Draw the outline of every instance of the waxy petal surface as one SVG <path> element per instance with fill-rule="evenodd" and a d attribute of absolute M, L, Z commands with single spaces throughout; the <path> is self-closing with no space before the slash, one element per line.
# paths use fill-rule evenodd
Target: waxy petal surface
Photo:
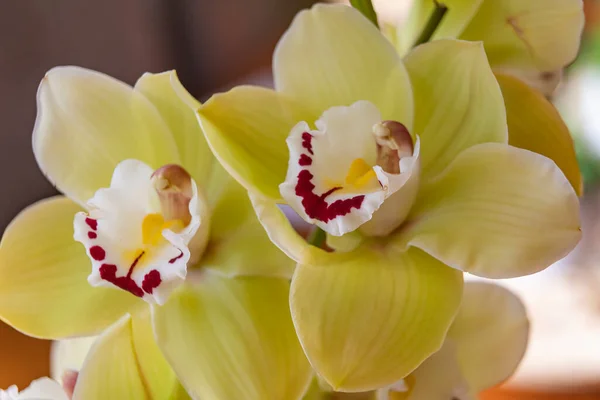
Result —
<path fill-rule="evenodd" d="M 457 357 L 464 376 L 472 390 L 479 392 L 500 383 L 510 377 L 517 367 L 525 352 L 527 345 L 529 330 L 529 323 L 525 308 L 519 298 L 506 289 L 500 286 L 482 282 L 465 282 L 462 305 L 447 335 L 457 345 Z"/>
<path fill-rule="evenodd" d="M 170 129 L 181 159 L 181 165 L 188 171 L 199 187 L 205 193 L 210 205 L 218 198 L 220 182 L 220 171 L 216 171 L 220 168 L 210 149 L 198 122 L 196 112 L 201 105 L 196 99 L 192 97 L 182 85 L 174 70 L 156 74 L 146 73 L 136 82 L 134 89 L 142 94 L 152 102 Z"/>
<path fill-rule="evenodd" d="M 581 235 L 578 199 L 571 185 L 552 160 L 538 154 L 503 144 L 488 143 L 476 146 L 465 151 L 439 176 L 422 190 L 404 231 L 399 232 L 395 240 L 421 248 L 448 265 L 479 276 L 494 278 L 505 278 L 525 275 L 540 271 L 568 254 L 580 240 Z"/>
<path fill-rule="evenodd" d="M 173 370 L 163 355 L 157 344 L 154 334 L 152 325 L 150 309 L 145 312 L 136 314 L 131 321 L 131 337 L 135 354 L 140 372 L 147 389 L 150 394 L 152 399 L 164 399 L 181 398 L 185 391 L 181 386 Z M 188 398 L 186 394 L 183 398 Z"/>
<path fill-rule="evenodd" d="M 285 139 L 296 122 L 302 118 L 298 108 L 279 94 L 269 89 L 249 86 L 241 86 L 223 94 L 216 94 L 197 111 L 202 128 L 213 151 L 225 169 L 249 191 L 257 191 L 265 196 L 275 199 L 280 199 L 278 185 L 284 181 L 288 157 Z"/>
<path fill-rule="evenodd" d="M 407 392 L 389 390 L 386 394 L 386 389 L 379 391 L 377 400 L 447 400 L 451 399 L 470 400 L 478 399 L 470 389 L 462 373 L 457 356 L 457 345 L 451 340 L 446 339 L 441 349 L 426 360 L 413 372 L 407 380 L 410 384 Z M 480 368 L 487 368 L 488 364 L 487 362 L 478 366 Z"/>
<path fill-rule="evenodd" d="M 156 399 L 189 400 L 188 396 L 179 383 L 175 375 L 159 349 L 154 338 L 150 317 L 150 309 L 132 316 L 126 315 L 102 334 L 91 347 L 78 377 L 73 400 L 136 399 Z"/>
<path fill-rule="evenodd" d="M 290 304 L 295 327 L 304 349 L 314 369 L 334 390 L 355 392 L 371 390 L 390 385 L 403 378 L 440 347 L 460 303 L 463 281 L 461 273 L 453 270 L 417 248 L 404 252 L 379 247 L 372 250 L 364 247 L 351 253 L 333 253 L 326 265 L 299 265 L 292 281 Z"/>
<path fill-rule="evenodd" d="M 256 400 L 272 399 L 277 400 L 294 400 L 302 397 L 312 377 L 312 372 L 295 335 L 286 301 L 289 291 L 288 280 L 273 278 L 227 278 L 211 272 L 206 272 L 195 286 L 187 285 L 164 306 L 153 308 L 154 327 L 159 345 L 183 384 L 194 398 L 233 400 L 241 399 Z"/>
<path fill-rule="evenodd" d="M 490 68 L 481 44 L 452 40 L 440 40 L 419 46 L 405 58 L 405 64 L 409 72 L 415 95 L 415 131 L 421 138 L 421 161 L 423 182 L 442 172 L 456 157 L 462 151 L 474 145 L 489 142 L 506 143 L 508 139 L 505 109 L 501 91 Z"/>
<path fill-rule="evenodd" d="M 102 334 L 90 350 L 77 379 L 73 400 L 136 399 L 151 399 L 151 394 L 141 373 L 132 340 L 132 321 L 130 316 L 126 315 Z"/>
<path fill-rule="evenodd" d="M 508 75 L 496 73 L 496 77 L 500 85 L 505 102 L 509 132 L 509 144 L 541 154 L 553 160 L 565 175 L 578 195 L 583 194 L 583 182 L 576 156 L 573 141 L 568 128 L 553 104 L 548 101 L 543 95 L 518 79 Z"/>
<path fill-rule="evenodd" d="M 318 262 L 319 259 L 323 260 L 327 260 L 328 253 L 324 250 L 311 245 L 295 230 L 290 221 L 274 201 L 259 195 L 251 194 L 250 198 L 255 209 L 259 220 L 266 231 L 271 241 L 284 253 L 290 258 L 297 262 L 307 264 Z"/>
<path fill-rule="evenodd" d="M 260 222 L 250 201 L 246 190 L 230 177 L 229 182 L 224 184 L 212 215 L 212 221 L 209 245 L 201 260 L 201 267 L 216 270 L 230 277 L 241 276 L 265 276 L 291 278 L 296 263 L 278 249 L 276 245 L 271 241 Z"/>
<path fill-rule="evenodd" d="M 308 110 L 314 121 L 326 110 L 334 106 L 347 106 L 359 100 L 366 100 L 375 104 L 384 118 L 401 122 L 411 130 L 413 117 L 412 96 L 410 81 L 395 49 L 378 29 L 357 10 L 343 5 L 324 5 L 320 4 L 297 14 L 289 29 L 283 36 L 278 44 L 274 54 L 273 67 L 276 90 L 292 98 Z"/>
<path fill-rule="evenodd" d="M 57 67 L 47 72 L 39 87 L 37 100 L 38 110 L 33 136 L 33 148 L 36 159 L 42 171 L 59 190 L 82 205 L 100 188 L 108 186 L 113 170 L 120 161 L 131 158 L 141 160 L 156 169 L 162 165 L 179 162 L 178 153 L 169 128 L 150 101 L 127 85 L 102 73 L 76 67 Z"/>
<path fill-rule="evenodd" d="M 92 288 L 86 279 L 90 271 L 90 262 L 82 246 L 73 240 L 73 216 L 82 209 L 66 197 L 55 197 L 38 202 L 22 211 L 5 230 L 0 247 L 0 318 L 21 331 L 33 336 L 53 339 L 94 334 L 110 325 L 127 312 L 143 305 L 138 299 L 123 291 L 107 288 Z"/>
<path fill-rule="evenodd" d="M 573 60 L 578 52 L 584 21 L 583 0 L 484 0 L 478 11 L 459 38 L 472 41 L 483 41 L 490 63 L 495 67 L 535 68 L 540 71 L 552 71 L 563 68 Z"/>

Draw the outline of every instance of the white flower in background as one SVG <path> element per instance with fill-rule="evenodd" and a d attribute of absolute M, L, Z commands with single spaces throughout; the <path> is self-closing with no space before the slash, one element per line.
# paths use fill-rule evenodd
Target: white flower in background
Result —
<path fill-rule="evenodd" d="M 62 384 L 65 374 L 71 372 L 79 372 L 83 365 L 85 358 L 98 336 L 92 336 L 90 337 L 84 337 L 54 341 L 51 347 L 50 358 L 50 374 L 53 379 Z"/>
<path fill-rule="evenodd" d="M 59 383 L 47 377 L 44 377 L 39 379 L 32 381 L 29 387 L 20 392 L 18 390 L 17 386 L 13 385 L 6 390 L 0 390 L 0 400 L 68 400 L 68 397 L 64 390 Z"/>

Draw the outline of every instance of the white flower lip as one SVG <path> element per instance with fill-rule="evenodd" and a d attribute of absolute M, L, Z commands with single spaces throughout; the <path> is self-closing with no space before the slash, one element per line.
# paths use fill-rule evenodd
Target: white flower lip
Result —
<path fill-rule="evenodd" d="M 82 212 L 77 214 L 74 221 L 74 238 L 83 244 L 92 263 L 92 272 L 88 278 L 91 286 L 119 287 L 150 303 L 164 304 L 171 292 L 185 280 L 190 253 L 188 245 L 198 230 L 200 222 L 198 191 L 195 183 L 191 180 L 191 198 L 189 202 L 189 223 L 183 227 L 180 220 L 171 220 L 166 218 L 161 207 L 161 201 L 155 189 L 152 177 L 153 172 L 152 168 L 137 160 L 127 160 L 120 163 L 115 169 L 110 188 L 100 189 L 88 203 L 89 213 Z"/>
<path fill-rule="evenodd" d="M 356 229 L 372 219 L 374 214 L 391 195 L 400 190 L 412 175 L 416 162 L 407 160 L 415 160 L 419 150 L 418 141 L 411 155 L 398 152 L 401 158 L 396 160 L 398 173 L 389 173 L 377 164 L 379 148 L 373 128 L 382 122 L 382 117 L 376 106 L 367 101 L 359 101 L 349 106 L 333 107 L 327 110 L 316 123 L 317 130 L 311 130 L 306 122 L 300 122 L 292 130 L 287 140 L 290 155 L 286 179 L 280 186 L 281 195 L 293 209 L 305 220 L 320 227 L 331 235 L 340 236 Z M 382 229 L 368 229 L 377 232 Z"/>

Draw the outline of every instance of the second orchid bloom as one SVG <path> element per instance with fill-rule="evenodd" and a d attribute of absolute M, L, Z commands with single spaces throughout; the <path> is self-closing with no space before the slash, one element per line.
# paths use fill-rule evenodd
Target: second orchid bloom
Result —
<path fill-rule="evenodd" d="M 275 90 L 246 86 L 215 96 L 199 109 L 198 116 L 213 151 L 228 171 L 250 191 L 257 212 L 271 239 L 298 264 L 292 280 L 290 303 L 293 321 L 302 346 L 317 373 L 336 391 L 364 391 L 388 386 L 400 380 L 440 348 L 461 301 L 464 271 L 487 278 L 508 278 L 537 272 L 569 253 L 581 237 L 578 200 L 575 189 L 552 159 L 508 144 L 521 130 L 509 130 L 503 96 L 481 43 L 444 39 L 418 46 L 401 59 L 396 50 L 374 25 L 350 7 L 319 5 L 299 14 L 277 46 L 273 61 Z M 302 218 L 326 231 L 331 252 L 312 246 L 296 234 L 277 205 L 289 204 Z"/>
<path fill-rule="evenodd" d="M 98 72 L 72 67 L 61 67 L 48 71 L 38 90 L 38 115 L 33 136 L 34 153 L 42 170 L 64 195 L 37 202 L 16 217 L 5 232 L 0 249 L 0 318 L 23 332 L 36 337 L 55 339 L 99 335 L 86 357 L 75 386 L 73 400 L 114 399 L 256 399 L 291 399 L 301 397 L 313 374 L 294 332 L 287 301 L 293 263 L 270 242 L 255 216 L 245 190 L 228 176 L 213 158 L 192 111 L 200 106 L 182 87 L 174 73 L 145 74 L 133 88 Z"/>

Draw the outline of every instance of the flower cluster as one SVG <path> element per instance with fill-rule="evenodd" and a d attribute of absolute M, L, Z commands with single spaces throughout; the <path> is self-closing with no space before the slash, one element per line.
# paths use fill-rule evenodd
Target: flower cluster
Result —
<path fill-rule="evenodd" d="M 520 301 L 508 291 L 489 283 L 464 282 L 464 272 L 487 278 L 514 277 L 538 272 L 568 254 L 581 238 L 578 195 L 582 184 L 568 129 L 546 96 L 554 87 L 547 77 L 557 75 L 577 54 L 583 21 L 581 0 L 483 0 L 467 2 L 447 0 L 443 6 L 432 0 L 416 0 L 407 22 L 384 32 L 354 7 L 321 4 L 299 13 L 279 42 L 273 57 L 274 89 L 243 85 L 200 104 L 181 85 L 175 73 L 146 74 L 132 87 L 100 73 L 76 67 L 58 67 L 49 71 L 40 83 L 32 147 L 40 168 L 63 195 L 38 202 L 20 213 L 5 231 L 0 248 L 0 318 L 28 335 L 58 340 L 63 349 L 74 346 L 73 337 L 97 337 L 78 350 L 73 400 L 118 399 L 292 400 L 325 398 L 331 392 L 363 392 L 367 399 L 468 399 L 511 376 L 525 351 L 528 333 L 527 315 Z M 315 229 L 309 240 L 298 234 L 281 208 L 286 205 Z M 54 373 L 59 377 L 69 350 L 56 355 Z"/>

